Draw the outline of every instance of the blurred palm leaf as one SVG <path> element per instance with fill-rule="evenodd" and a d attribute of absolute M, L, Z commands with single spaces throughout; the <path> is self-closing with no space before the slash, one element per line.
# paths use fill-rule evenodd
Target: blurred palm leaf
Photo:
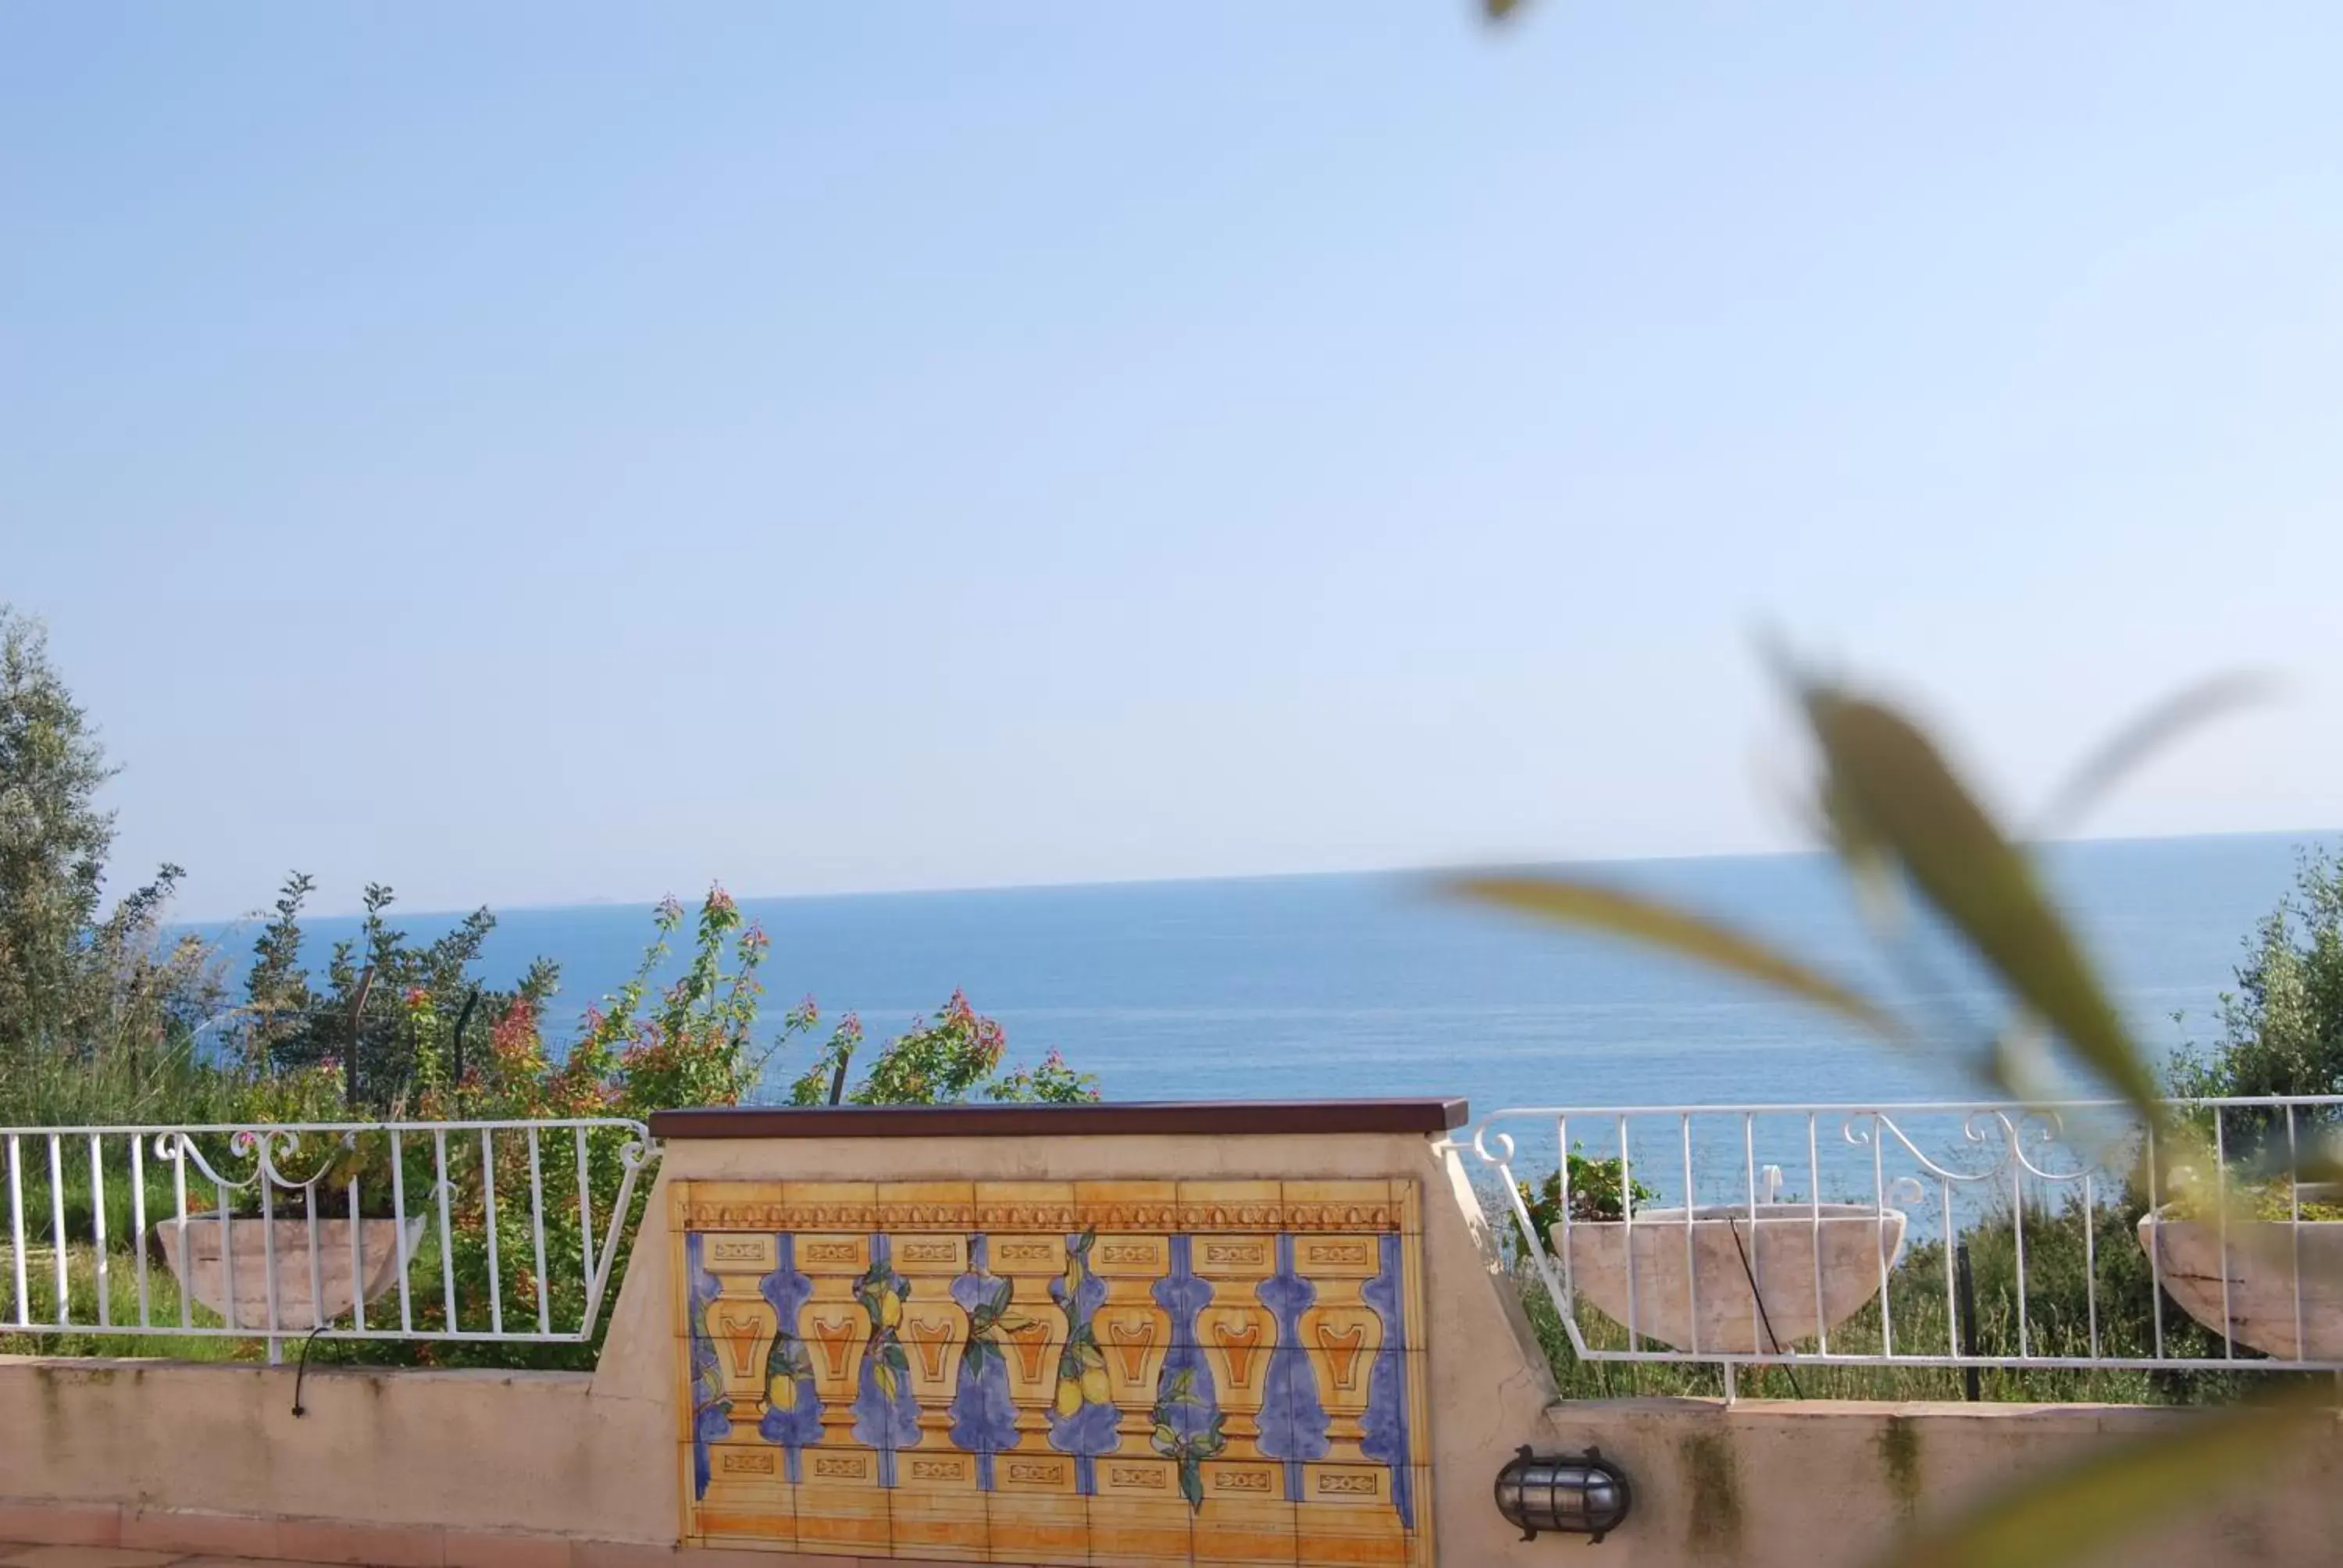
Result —
<path fill-rule="evenodd" d="M 2268 676 L 2249 672 L 2229 672 L 2186 689 L 2153 705 L 2110 737 L 2080 765 L 2035 820 L 2034 837 L 2053 837 L 2072 828 L 2116 780 L 2184 732 L 2225 713 L 2270 699 L 2278 683 Z"/>
<path fill-rule="evenodd" d="M 2156 1077 L 2081 949 L 2050 903 L 2027 856 L 2000 828 L 1917 725 L 1879 700 L 1806 681 L 1798 693 L 1823 758 L 1822 817 L 1840 859 L 1859 877 L 1899 871 L 1994 970 L 2017 1003 L 2016 1020 L 1994 1041 L 1987 1070 L 2020 1099 L 2040 1096 L 2044 1031 L 2062 1036 L 2087 1066 L 2188 1158 L 2209 1158 L 2192 1129 L 2171 1122 Z M 2192 1421 L 2181 1430 L 2103 1451 L 1905 1541 L 1888 1559 L 1897 1568 L 2048 1568 L 2199 1503 L 2214 1489 L 2259 1473 L 2318 1421 L 2330 1421 L 2314 1392 L 2269 1407 L 2241 1407 Z M 1761 940 L 1712 920 L 1614 890 L 1546 878 L 1462 878 L 1453 887 L 1467 897 L 1631 939 L 1782 990 L 1894 1039 L 1903 1031 L 1879 1004 Z M 2261 694 L 2263 682 L 2233 676 L 2183 691 L 2125 727 L 2085 763 L 2054 803 L 2047 821 L 2066 821 L 2139 759 L 2187 727 Z M 2306 1151 L 2298 1172 L 2343 1171 L 2337 1150 L 2319 1144 Z"/>
<path fill-rule="evenodd" d="M 1993 969 L 2017 1000 L 2066 1039 L 2092 1070 L 2147 1117 L 2162 1121 L 2159 1087 L 2092 968 L 2044 893 L 2026 856 L 2009 840 L 1917 726 L 1882 703 L 1825 686 L 1808 686 L 1801 695 L 1826 767 L 1825 806 L 1843 854 L 1853 857 L 1885 853 Z"/>
<path fill-rule="evenodd" d="M 1898 1038 L 1904 1031 L 1895 1017 L 1868 998 L 1764 942 L 1719 921 L 1635 894 L 1585 882 L 1522 876 L 1483 876 L 1460 879 L 1453 887 L 1464 896 L 1515 910 L 1629 939 L 1791 993 L 1885 1037 Z"/>

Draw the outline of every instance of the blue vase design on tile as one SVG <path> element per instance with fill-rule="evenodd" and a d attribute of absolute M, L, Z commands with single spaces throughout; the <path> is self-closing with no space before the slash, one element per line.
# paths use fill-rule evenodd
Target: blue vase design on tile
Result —
<path fill-rule="evenodd" d="M 969 1333 L 961 1352 L 952 1406 L 950 1437 L 955 1445 L 976 1455 L 979 1490 L 993 1490 L 995 1453 L 1015 1448 L 1020 1441 L 1006 1357 L 1000 1335 L 1027 1327 L 1030 1321 L 1012 1311 L 1014 1281 L 990 1273 L 988 1238 L 980 1235 L 970 1238 L 970 1271 L 951 1282 L 950 1295 L 968 1315 Z"/>
<path fill-rule="evenodd" d="M 856 1281 L 856 1296 L 870 1320 L 870 1337 L 862 1353 L 853 1429 L 856 1439 L 878 1452 L 880 1486 L 891 1489 L 896 1483 L 898 1450 L 916 1446 L 920 1439 L 918 1403 L 911 1384 L 908 1355 L 899 1337 L 904 1304 L 910 1292 L 910 1282 L 893 1270 L 890 1237 L 871 1236 L 871 1263 Z"/>
<path fill-rule="evenodd" d="M 685 1253 L 688 1306 L 687 1326 L 690 1353 L 693 1410 L 690 1428 L 693 1446 L 695 1499 L 704 1498 L 710 1478 L 709 1443 L 730 1435 L 730 1402 L 725 1393 L 721 1364 L 706 1322 L 707 1308 L 720 1295 L 721 1281 L 703 1265 L 703 1239 L 698 1232 L 686 1232 Z"/>
<path fill-rule="evenodd" d="M 817 1392 L 809 1351 L 796 1330 L 799 1315 L 813 1289 L 813 1281 L 795 1269 L 793 1234 L 777 1235 L 776 1266 L 758 1282 L 759 1293 L 776 1311 L 777 1331 L 764 1366 L 765 1412 L 759 1422 L 759 1434 L 768 1442 L 784 1446 L 787 1480 L 793 1484 L 800 1482 L 801 1449 L 820 1442 L 822 1402 Z"/>
<path fill-rule="evenodd" d="M 1260 1449 L 1267 1456 L 1285 1462 L 1286 1496 L 1296 1500 L 1302 1495 L 1302 1463 L 1323 1458 L 1329 1451 L 1328 1419 L 1319 1391 L 1314 1368 L 1300 1340 L 1300 1319 L 1317 1298 L 1316 1287 L 1295 1272 L 1295 1238 L 1289 1232 L 1276 1237 L 1277 1271 L 1256 1288 L 1256 1297 L 1272 1312 L 1278 1330 L 1264 1383 L 1264 1401 L 1260 1416 Z"/>
<path fill-rule="evenodd" d="M 1193 1511 L 1201 1510 L 1203 1499 L 1201 1462 L 1217 1456 L 1225 1448 L 1224 1416 L 1218 1404 L 1216 1387 L 1202 1350 L 1196 1342 L 1196 1319 L 1215 1293 L 1210 1283 L 1192 1273 L 1192 1237 L 1178 1235 L 1170 1238 L 1170 1273 L 1151 1286 L 1152 1298 L 1171 1317 L 1172 1339 L 1159 1378 L 1151 1442 L 1153 1451 L 1177 1463 L 1181 1491 Z"/>
<path fill-rule="evenodd" d="M 1391 1467 L 1393 1503 L 1404 1528 L 1414 1528 L 1405 1327 L 1401 1299 L 1403 1274 L 1403 1237 L 1388 1234 L 1380 1238 L 1379 1273 L 1362 1287 L 1362 1299 L 1377 1312 L 1383 1326 L 1382 1344 L 1370 1372 L 1369 1395 L 1363 1419 L 1362 1454 Z"/>
<path fill-rule="evenodd" d="M 1050 1446 L 1075 1457 L 1077 1493 L 1085 1496 L 1096 1494 L 1096 1457 L 1113 1452 L 1119 1445 L 1120 1410 L 1113 1403 L 1105 1359 L 1091 1319 L 1107 1296 L 1107 1284 L 1090 1271 L 1090 1256 L 1096 1239 L 1094 1230 L 1068 1238 L 1068 1258 L 1064 1276 L 1051 1282 L 1051 1293 L 1066 1319 L 1067 1340 L 1061 1351 L 1050 1418 Z"/>

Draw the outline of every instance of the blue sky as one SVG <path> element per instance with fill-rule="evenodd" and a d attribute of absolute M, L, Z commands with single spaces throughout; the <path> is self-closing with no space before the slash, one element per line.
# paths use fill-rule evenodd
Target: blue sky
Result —
<path fill-rule="evenodd" d="M 2296 672 L 2288 704 L 2230 724 L 2137 780 L 2091 825 L 2108 834 L 2337 826 L 2343 767 L 2343 9 L 2305 5 L 1544 5 L 1493 33 L 1456 3 L 1320 5 L 8 7 L 0 25 L 0 596 L 38 613 L 119 761 L 122 862 L 182 861 L 191 916 L 251 909 L 295 866 L 338 909 L 379 878 L 413 907 L 646 897 L 719 878 L 746 894 L 1290 870 L 1500 856 L 1681 854 L 1789 842 L 1762 780 L 1795 755 L 1750 648 L 1757 624 L 1927 699 L 2012 806 L 2040 797 L 2096 730 L 2177 682 L 2240 662 Z"/>

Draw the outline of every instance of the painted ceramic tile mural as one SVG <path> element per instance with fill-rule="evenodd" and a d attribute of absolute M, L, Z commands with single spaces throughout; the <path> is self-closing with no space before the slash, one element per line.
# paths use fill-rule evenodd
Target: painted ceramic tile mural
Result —
<path fill-rule="evenodd" d="M 1413 1181 L 899 1182 L 679 1182 L 671 1189 L 679 1295 L 678 1362 L 685 1399 L 679 1439 L 687 1543 L 845 1555 L 1096 1565 L 1168 1563 L 1425 1568 L 1431 1562 L 1418 1199 Z"/>

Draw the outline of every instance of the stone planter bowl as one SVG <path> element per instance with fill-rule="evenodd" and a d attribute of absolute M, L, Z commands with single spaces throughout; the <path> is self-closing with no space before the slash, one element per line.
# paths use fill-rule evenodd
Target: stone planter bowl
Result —
<path fill-rule="evenodd" d="M 222 1260 L 223 1223 L 216 1214 L 163 1221 L 154 1227 L 154 1240 L 180 1286 L 196 1301 L 238 1328 L 266 1332 L 269 1324 L 269 1227 L 274 1226 L 273 1246 L 277 1288 L 277 1329 L 301 1333 L 350 1312 L 355 1299 L 373 1302 L 397 1280 L 399 1254 L 398 1221 L 364 1218 L 357 1221 L 361 1279 L 353 1286 L 351 1221 L 337 1219 L 316 1221 L 318 1302 L 312 1302 L 309 1229 L 307 1219 L 231 1218 L 226 1224 L 233 1264 L 234 1313 L 229 1313 L 227 1283 Z M 423 1233 L 425 1219 L 414 1216 L 407 1221 L 406 1254 L 411 1259 Z"/>
<path fill-rule="evenodd" d="M 1684 1350 L 1775 1354 L 1844 1322 L 1879 1292 L 1883 1265 L 1892 1271 L 1901 1253 L 1907 1220 L 1901 1211 L 1858 1204 L 1785 1202 L 1747 1205 L 1703 1206 L 1691 1211 L 1689 1226 L 1683 1208 L 1639 1211 L 1633 1221 L 1573 1221 L 1550 1231 L 1556 1255 L 1564 1258 L 1573 1291 L 1624 1326 L 1629 1322 L 1627 1254 L 1632 1231 L 1634 1295 L 1633 1329 L 1639 1337 Z M 1691 1272 L 1687 1276 L 1686 1229 L 1691 1231 Z M 1817 1301 L 1816 1263 L 1819 1250 L 1820 1290 Z"/>
<path fill-rule="evenodd" d="M 2158 1271 L 2164 1291 L 2198 1323 L 2237 1343 L 2283 1360 L 2343 1360 L 2343 1221 L 2232 1221 L 2227 1229 L 2226 1271 L 2221 1227 L 2216 1220 L 2175 1219 L 2159 1210 L 2142 1216 L 2137 1236 Z M 2224 1273 L 2227 1280 L 2227 1328 L 2224 1324 Z M 2298 1256 L 2299 1260 L 2299 1337 L 2297 1311 Z"/>

